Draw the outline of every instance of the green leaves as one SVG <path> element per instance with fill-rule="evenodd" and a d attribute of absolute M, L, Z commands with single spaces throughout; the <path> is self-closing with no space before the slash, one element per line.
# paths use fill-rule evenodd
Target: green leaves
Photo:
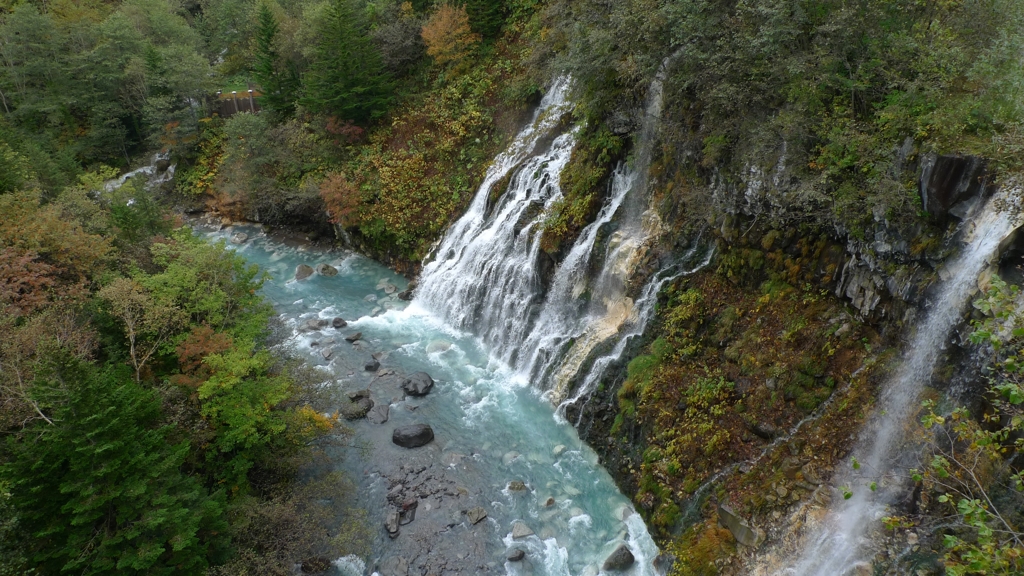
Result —
<path fill-rule="evenodd" d="M 190 447 L 185 443 L 169 443 L 169 428 L 155 426 L 161 408 L 154 394 L 133 382 L 125 370 L 111 368 L 100 370 L 75 360 L 56 359 L 36 386 L 63 386 L 70 390 L 69 402 L 54 413 L 55 425 L 39 425 L 29 431 L 31 441 L 8 441 L 13 459 L 0 469 L 0 476 L 11 481 L 11 504 L 19 514 L 30 562 L 49 574 L 67 570 L 85 574 L 106 573 L 199 574 L 227 543 L 223 536 L 222 497 L 208 494 L 196 480 L 181 473 L 180 468 Z"/>

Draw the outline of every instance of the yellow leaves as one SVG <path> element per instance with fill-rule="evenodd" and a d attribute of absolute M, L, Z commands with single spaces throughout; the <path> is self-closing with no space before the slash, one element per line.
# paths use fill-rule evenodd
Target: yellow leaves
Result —
<path fill-rule="evenodd" d="M 427 54 L 433 58 L 437 64 L 444 64 L 450 62 L 458 62 L 465 58 L 481 40 L 480 35 L 472 32 L 469 25 L 469 19 L 464 5 L 454 7 L 448 4 L 442 4 L 427 21 L 422 30 L 421 35 L 427 47 Z"/>

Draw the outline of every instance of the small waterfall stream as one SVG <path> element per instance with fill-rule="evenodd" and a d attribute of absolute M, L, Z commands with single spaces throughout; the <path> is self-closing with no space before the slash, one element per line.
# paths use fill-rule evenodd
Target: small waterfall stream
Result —
<path fill-rule="evenodd" d="M 878 403 L 881 412 L 866 422 L 855 456 L 867 474 L 880 478 L 877 495 L 867 488 L 864 481 L 849 480 L 854 496 L 838 504 L 815 533 L 810 535 L 802 555 L 785 573 L 802 576 L 829 576 L 846 574 L 863 557 L 867 530 L 883 516 L 886 505 L 886 476 L 894 472 L 894 460 L 899 460 L 904 437 L 902 429 L 914 414 L 921 391 L 928 382 L 955 326 L 962 320 L 964 307 L 972 296 L 980 273 L 990 265 L 1002 240 L 1020 224 L 1016 203 L 1021 191 L 1006 188 L 992 197 L 967 225 L 966 244 L 959 255 L 948 265 L 945 277 L 923 322 L 919 324 L 908 346 L 902 363 L 886 385 Z"/>

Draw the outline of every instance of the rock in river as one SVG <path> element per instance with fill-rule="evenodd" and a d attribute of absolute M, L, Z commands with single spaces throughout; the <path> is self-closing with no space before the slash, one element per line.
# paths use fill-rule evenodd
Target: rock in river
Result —
<path fill-rule="evenodd" d="M 388 513 L 384 524 L 390 538 L 395 539 L 399 534 L 399 527 L 400 525 L 399 510 L 392 508 Z"/>
<path fill-rule="evenodd" d="M 367 416 L 368 412 L 373 408 L 374 404 L 370 398 L 366 397 L 361 397 L 354 400 L 349 405 L 343 406 L 341 410 L 343 417 L 349 420 L 356 420 Z"/>
<path fill-rule="evenodd" d="M 233 244 L 242 244 L 247 241 L 248 237 L 246 233 L 239 232 L 234 234 L 230 237 L 230 242 Z"/>
<path fill-rule="evenodd" d="M 313 275 L 314 269 L 306 264 L 301 264 L 296 267 L 295 278 L 297 280 L 303 280 Z"/>
<path fill-rule="evenodd" d="M 534 535 L 534 531 L 531 529 L 524 523 L 520 521 L 516 521 L 513 525 L 512 530 L 512 535 L 513 539 L 520 539 L 528 537 Z"/>
<path fill-rule="evenodd" d="M 348 325 L 345 320 L 340 317 L 335 317 L 331 322 L 333 328 L 338 329 L 343 328 Z"/>
<path fill-rule="evenodd" d="M 416 397 L 424 396 L 430 392 L 434 384 L 433 380 L 426 372 L 417 372 L 408 376 L 407 379 L 403 382 L 402 387 L 406 394 Z"/>
<path fill-rule="evenodd" d="M 378 360 L 374 358 L 370 358 L 364 365 L 364 370 L 370 372 L 375 372 L 380 368 L 380 364 Z"/>
<path fill-rule="evenodd" d="M 426 445 L 433 440 L 434 436 L 433 430 L 429 425 L 423 424 L 416 424 L 399 427 L 394 430 L 392 440 L 394 444 L 407 448 L 414 448 Z"/>
<path fill-rule="evenodd" d="M 631 567 L 635 561 L 634 555 L 625 544 L 620 544 L 618 548 L 607 558 L 603 566 L 603 571 L 623 571 Z"/>
<path fill-rule="evenodd" d="M 357 332 L 353 334 L 345 337 L 345 340 L 348 342 L 353 343 L 361 339 L 362 335 L 361 332 Z"/>
<path fill-rule="evenodd" d="M 522 560 L 525 556 L 525 551 L 519 548 L 513 548 L 508 551 L 506 557 L 507 561 L 512 562 L 517 562 Z"/>
<path fill-rule="evenodd" d="M 322 276 L 332 277 L 338 275 L 338 270 L 334 267 L 328 264 L 323 263 L 316 265 L 316 272 Z"/>
<path fill-rule="evenodd" d="M 366 417 L 368 421 L 374 424 L 382 424 L 388 421 L 389 417 L 389 406 L 385 404 L 375 404 L 368 413 Z"/>
<path fill-rule="evenodd" d="M 487 517 L 487 511 L 482 507 L 478 506 L 471 509 L 467 512 L 467 517 L 471 523 L 475 525 Z"/>

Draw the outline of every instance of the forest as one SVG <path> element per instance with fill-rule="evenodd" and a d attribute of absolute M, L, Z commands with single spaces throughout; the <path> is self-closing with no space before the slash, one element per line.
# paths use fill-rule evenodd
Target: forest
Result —
<path fill-rule="evenodd" d="M 258 292 L 266 277 L 224 246 L 198 240 L 185 216 L 204 211 L 225 219 L 300 229 L 311 239 L 339 240 L 412 276 L 437 240 L 468 205 L 495 155 L 509 143 L 556 76 L 572 77 L 574 103 L 566 123 L 579 125 L 579 141 L 560 180 L 564 193 L 544 225 L 543 251 L 557 259 L 595 216 L 615 164 L 634 160 L 634 140 L 652 77 L 666 68 L 664 130 L 654 156 L 659 197 L 685 215 L 673 222 L 673 233 L 707 227 L 721 209 L 702 198 L 703 185 L 738 188 L 745 173 L 784 164 L 793 183 L 783 199 L 759 199 L 769 228 L 800 230 L 802 256 L 767 264 L 815 309 L 828 310 L 802 273 L 829 242 L 871 242 L 875 223 L 915 232 L 914 257 L 927 252 L 944 229 L 924 210 L 911 160 L 930 153 L 980 156 L 994 172 L 1012 176 L 1024 168 L 1024 3 L 1012 0 L 297 0 L 0 0 L 0 574 L 284 574 L 306 559 L 364 553 L 370 538 L 346 480 L 314 465 L 322 446 L 348 437 L 319 374 L 274 346 L 282 339 L 274 311 Z M 705 557 L 732 553 L 691 530 L 680 537 L 672 491 L 704 480 L 725 455 L 719 423 L 747 409 L 738 403 L 709 418 L 714 405 L 732 397 L 723 375 L 709 371 L 688 391 L 690 423 L 666 422 L 662 440 L 691 455 L 683 467 L 644 461 L 632 484 L 658 537 L 677 543 L 685 574 L 712 574 Z M 615 431 L 640 416 L 664 412 L 648 390 L 673 386 L 702 359 L 705 303 L 699 290 L 680 287 L 664 297 L 655 334 L 616 397 Z M 993 327 L 994 318 L 1024 324 L 1007 306 L 1017 292 L 998 283 L 974 318 L 975 340 L 993 347 L 992 407 L 982 426 L 960 411 L 951 433 L 994 464 L 1020 448 L 1021 367 L 1014 352 L 1022 327 Z M 974 530 L 951 541 L 943 553 L 951 574 L 1008 574 L 1022 567 L 1023 547 L 992 526 L 986 509 L 954 506 L 946 512 Z M 762 251 L 738 244 L 722 252 L 715 278 L 702 286 L 718 310 L 739 304 L 787 317 L 800 311 L 772 296 L 731 293 Z M 113 187 L 111 180 L 162 152 L 177 166 L 174 181 L 155 189 L 139 177 Z M 261 111 L 220 116 L 218 98 L 251 90 Z M 831 392 L 819 387 L 792 394 L 793 412 L 817 408 Z M 1000 482 L 1020 485 L 1020 470 L 993 464 Z M 948 472 L 941 462 L 921 480 L 934 488 Z M 930 413 L 929 428 L 946 422 Z"/>

